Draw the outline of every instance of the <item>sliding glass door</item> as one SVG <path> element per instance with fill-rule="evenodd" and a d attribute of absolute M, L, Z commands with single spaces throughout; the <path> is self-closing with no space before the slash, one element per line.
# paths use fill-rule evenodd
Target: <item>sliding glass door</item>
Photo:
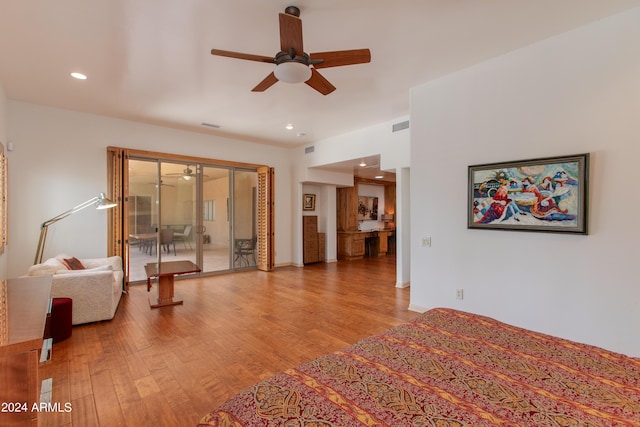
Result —
<path fill-rule="evenodd" d="M 257 264 L 257 172 L 237 169 L 234 171 L 233 188 L 233 236 L 234 248 L 233 267 L 238 268 L 255 267 Z"/>
<path fill-rule="evenodd" d="M 128 162 L 128 193 L 127 216 L 129 237 L 128 242 L 129 282 L 136 282 L 146 280 L 144 265 L 148 263 L 176 260 L 189 260 L 200 266 L 203 274 L 257 267 L 257 170 L 218 166 L 201 162 L 188 163 L 181 160 L 137 158 L 131 157 Z"/>
<path fill-rule="evenodd" d="M 202 270 L 214 272 L 227 270 L 231 268 L 230 257 L 231 240 L 229 211 L 232 200 L 230 196 L 230 185 L 232 173 L 232 169 L 210 166 L 203 166 L 202 194 L 203 200 L 202 214 L 203 214 L 202 224 L 200 228 L 202 243 L 203 259 Z"/>

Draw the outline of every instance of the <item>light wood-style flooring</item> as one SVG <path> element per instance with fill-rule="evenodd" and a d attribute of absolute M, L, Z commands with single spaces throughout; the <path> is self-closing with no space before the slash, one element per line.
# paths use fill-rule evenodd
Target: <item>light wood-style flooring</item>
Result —
<path fill-rule="evenodd" d="M 185 301 L 183 305 L 150 310 L 148 297 L 156 292 L 155 286 L 149 294 L 144 286 L 134 286 L 122 299 L 114 320 L 74 327 L 72 337 L 54 345 L 52 361 L 42 364 L 39 371 L 40 378 L 53 377 L 52 403 L 72 403 L 72 412 L 40 413 L 40 426 L 195 426 L 199 419 L 229 397 L 257 381 L 327 353 L 341 349 L 367 336 L 385 330 L 418 315 L 408 310 L 410 289 L 395 289 L 395 256 L 384 256 L 379 258 L 308 265 L 304 268 L 282 267 L 272 272 L 248 271 L 232 274 L 176 281 L 175 296 Z"/>

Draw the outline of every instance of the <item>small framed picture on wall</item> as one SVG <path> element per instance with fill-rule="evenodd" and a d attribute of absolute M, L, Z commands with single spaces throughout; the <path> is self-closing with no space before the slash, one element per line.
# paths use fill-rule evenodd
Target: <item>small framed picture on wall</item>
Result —
<path fill-rule="evenodd" d="M 315 210 L 315 206 L 316 196 L 315 194 L 304 194 L 303 199 L 303 210 L 306 211 L 313 211 Z"/>

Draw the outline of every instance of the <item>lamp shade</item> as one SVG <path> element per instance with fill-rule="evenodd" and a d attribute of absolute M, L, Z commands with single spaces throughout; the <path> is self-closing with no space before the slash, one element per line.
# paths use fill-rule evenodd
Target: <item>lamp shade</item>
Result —
<path fill-rule="evenodd" d="M 96 203 L 96 209 L 108 209 L 117 206 L 117 203 L 114 202 L 106 197 L 104 193 L 100 193 L 98 197 L 98 201 Z"/>
<path fill-rule="evenodd" d="M 311 69 L 306 65 L 300 62 L 292 61 L 290 62 L 284 62 L 276 66 L 274 73 L 278 80 L 289 83 L 299 83 L 306 82 L 311 77 L 312 73 Z"/>

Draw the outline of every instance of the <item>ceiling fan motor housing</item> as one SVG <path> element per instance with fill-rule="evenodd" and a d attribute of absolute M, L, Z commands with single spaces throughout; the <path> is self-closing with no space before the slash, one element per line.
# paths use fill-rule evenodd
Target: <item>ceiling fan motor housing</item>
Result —
<path fill-rule="evenodd" d="M 300 16 L 300 10 L 298 7 L 294 6 L 289 6 L 285 9 L 285 13 L 298 17 Z"/>

